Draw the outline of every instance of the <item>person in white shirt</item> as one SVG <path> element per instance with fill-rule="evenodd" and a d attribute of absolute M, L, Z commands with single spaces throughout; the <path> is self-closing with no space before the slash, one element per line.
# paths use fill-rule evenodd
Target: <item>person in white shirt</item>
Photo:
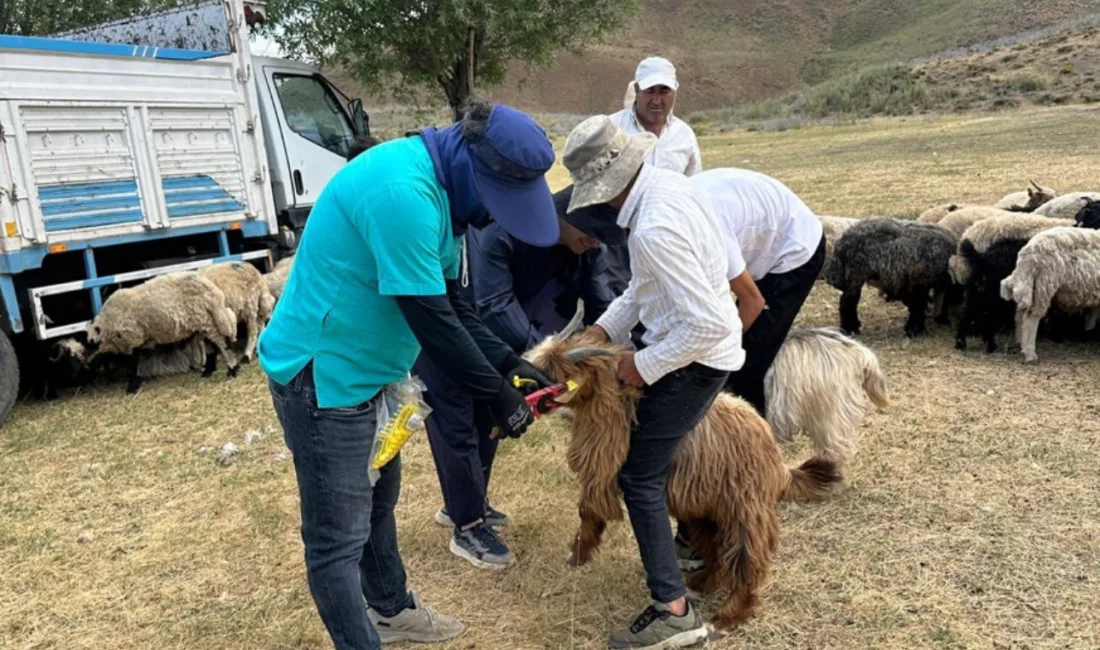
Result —
<path fill-rule="evenodd" d="M 627 134 L 652 133 L 658 138 L 645 160 L 649 165 L 691 176 L 702 170 L 702 158 L 696 136 L 690 125 L 673 114 L 679 86 L 674 65 L 667 59 L 660 57 L 650 57 L 641 61 L 636 69 L 634 79 L 628 86 L 623 110 L 610 115 L 610 119 Z M 616 295 L 622 294 L 629 282 L 630 268 L 628 252 L 626 246 L 608 246 L 608 253 L 611 275 L 611 288 Z"/>
<path fill-rule="evenodd" d="M 679 569 L 664 489 L 671 460 L 681 439 L 701 420 L 732 372 L 739 369 L 744 361 L 738 312 L 729 289 L 725 240 L 718 218 L 704 200 L 688 186 L 683 175 L 644 162 L 657 140 L 651 133 L 629 135 L 606 116 L 595 116 L 580 123 L 567 139 L 563 159 L 575 185 L 568 211 L 603 203 L 617 210 L 616 223 L 628 232 L 628 245 L 634 273 L 626 290 L 593 325 L 613 341 L 625 343 L 638 320 L 646 327 L 641 351 L 624 353 L 619 364 L 619 380 L 643 388 L 627 458 L 619 473 L 619 484 L 626 504 L 654 602 L 629 627 L 611 636 L 610 648 L 674 647 L 707 638 L 703 621 L 687 600 L 683 577 Z"/>
<path fill-rule="evenodd" d="M 688 183 L 708 204 L 719 218 L 725 235 L 730 290 L 737 296 L 746 358 L 743 367 L 731 376 L 727 388 L 752 404 L 761 415 L 765 415 L 764 378 L 823 267 L 825 256 L 825 240 L 821 222 L 813 212 L 792 190 L 775 178 L 750 170 L 730 168 L 707 170 L 691 178 Z"/>
<path fill-rule="evenodd" d="M 700 173 L 689 180 L 689 185 L 717 213 L 724 232 L 730 289 L 737 297 L 745 359 L 741 368 L 730 375 L 725 389 L 750 402 L 763 417 L 766 413 L 764 379 L 820 272 L 825 261 L 825 238 L 820 220 L 793 191 L 775 178 L 750 170 L 723 168 Z M 702 560 L 692 547 L 686 527 L 680 524 L 675 540 L 678 560 L 682 569 L 692 571 L 702 568 Z"/>

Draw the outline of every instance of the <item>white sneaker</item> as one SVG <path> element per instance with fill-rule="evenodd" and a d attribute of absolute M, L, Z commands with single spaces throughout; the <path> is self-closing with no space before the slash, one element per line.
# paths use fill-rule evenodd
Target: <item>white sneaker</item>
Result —
<path fill-rule="evenodd" d="M 433 643 L 446 641 L 458 637 L 464 630 L 464 625 L 455 618 L 438 613 L 423 604 L 415 591 L 410 591 L 415 606 L 404 610 L 393 617 L 383 617 L 376 611 L 368 607 L 367 611 L 369 619 L 374 626 L 383 644 L 403 642 Z"/>

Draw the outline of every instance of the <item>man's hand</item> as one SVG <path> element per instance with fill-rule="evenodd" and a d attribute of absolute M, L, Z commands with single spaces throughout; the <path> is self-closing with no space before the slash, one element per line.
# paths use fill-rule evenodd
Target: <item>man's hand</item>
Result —
<path fill-rule="evenodd" d="M 520 392 L 511 386 L 510 382 L 506 380 L 502 383 L 500 391 L 489 403 L 490 413 L 496 426 L 495 437 L 520 437 L 535 420 L 533 413 Z"/>
<path fill-rule="evenodd" d="M 585 334 L 601 339 L 604 342 L 611 342 L 611 338 L 605 329 L 596 323 L 585 330 Z"/>
<path fill-rule="evenodd" d="M 521 383 L 520 391 L 525 395 L 550 386 L 554 384 L 549 379 L 527 361 L 519 358 L 516 363 L 503 374 L 506 381 L 509 385 L 512 385 L 513 377 L 517 376 L 522 380 L 530 380 Z M 532 380 L 537 386 L 531 384 Z"/>
<path fill-rule="evenodd" d="M 631 351 L 623 353 L 620 359 L 618 369 L 618 378 L 620 382 L 640 388 L 645 387 L 645 382 L 637 369 L 635 362 L 635 353 Z"/>

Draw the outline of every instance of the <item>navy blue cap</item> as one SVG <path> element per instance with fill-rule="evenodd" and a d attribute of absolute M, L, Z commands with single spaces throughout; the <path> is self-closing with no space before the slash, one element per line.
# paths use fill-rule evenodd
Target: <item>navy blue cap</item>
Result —
<path fill-rule="evenodd" d="M 497 105 L 492 108 L 484 132 L 468 139 L 472 155 L 475 182 L 482 201 L 492 216 L 508 233 L 529 244 L 543 247 L 555 245 L 561 236 L 551 192 L 545 176 L 555 162 L 555 154 L 544 130 L 527 114 L 505 105 Z"/>

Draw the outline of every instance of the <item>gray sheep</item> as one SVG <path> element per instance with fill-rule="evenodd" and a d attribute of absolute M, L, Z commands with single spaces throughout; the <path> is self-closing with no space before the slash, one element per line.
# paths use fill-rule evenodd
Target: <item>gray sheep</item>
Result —
<path fill-rule="evenodd" d="M 826 277 L 828 284 L 841 291 L 840 306 L 840 327 L 846 334 L 857 334 L 862 330 L 857 311 L 863 285 L 868 284 L 881 290 L 888 300 L 902 300 L 909 312 L 904 332 L 908 338 L 925 333 L 925 314 L 930 292 L 945 293 L 950 286 L 947 263 L 957 246 L 957 240 L 951 232 L 937 225 L 893 218 L 871 218 L 851 227 L 835 245 L 833 259 Z M 946 321 L 946 313 L 937 315 L 937 322 Z"/>

